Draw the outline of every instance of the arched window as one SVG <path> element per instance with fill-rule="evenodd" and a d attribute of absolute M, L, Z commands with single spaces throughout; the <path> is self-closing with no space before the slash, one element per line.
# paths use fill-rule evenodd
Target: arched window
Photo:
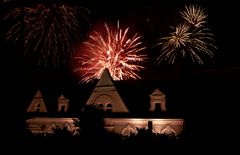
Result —
<path fill-rule="evenodd" d="M 65 105 L 61 105 L 60 110 L 61 113 L 65 112 Z"/>
<path fill-rule="evenodd" d="M 136 130 L 128 124 L 122 131 L 122 133 L 121 131 L 122 135 L 126 136 L 130 136 L 131 134 L 135 134 L 136 132 Z"/>
<path fill-rule="evenodd" d="M 35 108 L 35 112 L 40 112 L 40 103 L 37 103 Z"/>
<path fill-rule="evenodd" d="M 103 110 L 103 104 L 98 104 L 98 108 L 101 110 Z"/>
<path fill-rule="evenodd" d="M 162 134 L 173 135 L 171 134 L 177 135 L 176 131 L 169 126 L 171 125 L 167 125 L 161 132 L 161 134 Z"/>
<path fill-rule="evenodd" d="M 112 104 L 107 104 L 106 107 L 106 112 L 110 113 L 111 111 L 112 113 Z"/>
<path fill-rule="evenodd" d="M 161 103 L 155 103 L 155 112 L 159 113 L 160 111 L 161 113 Z"/>
<path fill-rule="evenodd" d="M 98 106 L 100 110 L 101 109 L 108 112 L 111 112 L 112 106 L 112 101 L 111 97 L 105 94 L 104 94 L 102 95 L 101 95 L 98 97 L 97 98 L 95 101 L 95 102 Z"/>

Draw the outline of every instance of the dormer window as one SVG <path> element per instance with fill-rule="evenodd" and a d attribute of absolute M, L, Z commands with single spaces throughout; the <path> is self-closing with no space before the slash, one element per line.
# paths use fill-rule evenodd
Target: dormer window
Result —
<path fill-rule="evenodd" d="M 167 110 L 166 108 L 166 104 L 165 106 L 166 102 L 165 95 L 158 89 L 157 89 L 151 94 L 150 95 L 150 111 L 155 112 L 165 111 Z"/>
<path fill-rule="evenodd" d="M 106 107 L 106 112 L 110 113 L 112 110 L 112 104 L 107 104 Z"/>
<path fill-rule="evenodd" d="M 27 112 L 47 112 L 47 111 L 44 101 L 42 97 L 42 95 L 39 89 L 35 95 L 32 101 L 28 107 L 27 110 Z"/>
<path fill-rule="evenodd" d="M 103 110 L 103 104 L 98 104 L 98 108 L 101 110 Z"/>
<path fill-rule="evenodd" d="M 112 100 L 110 96 L 106 95 L 102 95 L 100 96 L 96 99 L 95 104 L 97 104 L 99 108 L 100 109 L 101 109 L 106 112 L 111 112 L 112 110 L 112 103 L 111 105 L 112 101 Z"/>
<path fill-rule="evenodd" d="M 35 112 L 40 112 L 40 103 L 37 103 L 35 107 Z"/>
<path fill-rule="evenodd" d="M 65 112 L 65 108 L 66 106 L 65 105 L 61 105 L 60 111 L 61 113 Z"/>
<path fill-rule="evenodd" d="M 58 100 L 58 112 L 67 112 L 69 105 L 69 100 L 64 97 L 65 96 L 61 95 Z"/>

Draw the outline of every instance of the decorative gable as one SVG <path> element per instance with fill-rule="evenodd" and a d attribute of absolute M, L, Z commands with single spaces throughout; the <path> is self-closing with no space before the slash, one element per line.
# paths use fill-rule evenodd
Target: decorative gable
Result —
<path fill-rule="evenodd" d="M 126 106 L 123 101 L 114 85 L 113 80 L 111 77 L 109 72 L 108 69 L 105 69 L 100 79 L 96 85 L 96 86 L 85 105 L 95 104 L 101 109 L 105 110 L 103 111 L 120 112 L 129 112 Z"/>
<path fill-rule="evenodd" d="M 123 129 L 121 133 L 122 135 L 126 136 L 130 136 L 132 134 L 136 134 L 137 132 L 137 130 L 129 124 L 127 124 Z"/>
<path fill-rule="evenodd" d="M 44 101 L 42 97 L 42 95 L 40 91 L 41 90 L 38 90 L 32 101 L 27 109 L 27 112 L 47 112 L 47 111 Z"/>
<path fill-rule="evenodd" d="M 168 110 L 166 108 L 166 103 L 165 94 L 162 93 L 159 89 L 155 89 L 153 93 L 151 94 L 150 95 L 150 111 L 157 111 L 162 110 L 160 111 L 164 111 Z"/>
<path fill-rule="evenodd" d="M 67 112 L 69 105 L 69 100 L 67 99 L 62 95 L 58 98 L 58 112 Z"/>
<path fill-rule="evenodd" d="M 163 134 L 171 135 L 172 134 L 177 135 L 177 133 L 173 128 L 172 129 L 170 125 L 168 125 L 160 132 Z"/>

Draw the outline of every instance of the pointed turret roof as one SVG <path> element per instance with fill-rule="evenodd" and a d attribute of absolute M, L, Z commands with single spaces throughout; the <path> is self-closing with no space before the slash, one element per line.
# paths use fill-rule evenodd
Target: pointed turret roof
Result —
<path fill-rule="evenodd" d="M 42 94 L 40 90 L 38 90 L 34 97 L 35 99 L 38 98 L 42 98 Z"/>
<path fill-rule="evenodd" d="M 110 86 L 114 85 L 113 82 L 113 80 L 108 69 L 106 67 L 103 72 L 101 77 L 96 86 L 98 87 L 101 86 Z"/>

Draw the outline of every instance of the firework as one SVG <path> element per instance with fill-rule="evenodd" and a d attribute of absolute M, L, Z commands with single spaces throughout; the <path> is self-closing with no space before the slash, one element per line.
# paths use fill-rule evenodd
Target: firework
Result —
<path fill-rule="evenodd" d="M 145 49 L 145 48 L 140 40 L 142 38 L 136 33 L 133 35 L 129 35 L 129 28 L 123 29 L 119 28 L 119 22 L 116 29 L 110 29 L 107 24 L 104 25 L 105 29 L 104 33 L 94 31 L 90 36 L 88 41 L 84 43 L 81 51 L 81 56 L 76 57 L 79 61 L 80 66 L 74 70 L 80 72 L 83 78 L 82 78 L 81 82 L 88 82 L 94 79 L 99 79 L 101 75 L 105 68 L 109 68 L 108 69 L 111 75 L 114 80 L 137 79 L 141 77 L 136 73 L 145 68 L 139 63 L 146 61 L 147 56 L 139 53 Z"/>
<path fill-rule="evenodd" d="M 190 6 L 185 6 L 185 10 L 184 11 L 180 11 L 180 15 L 181 14 L 183 19 L 184 19 L 190 24 L 195 25 L 193 26 L 198 27 L 206 23 L 207 23 L 206 18 L 207 18 L 207 14 L 205 14 L 204 10 L 201 6 L 195 5 L 188 5 Z"/>
<path fill-rule="evenodd" d="M 162 51 L 163 51 L 158 58 L 158 62 L 164 61 L 168 61 L 170 63 L 174 63 L 178 54 L 182 54 L 184 57 L 188 46 L 191 42 L 191 33 L 188 32 L 190 27 L 188 25 L 184 24 L 181 24 L 176 27 L 174 33 L 173 31 L 169 37 L 166 37 L 160 38 L 159 42 L 155 46 L 162 45 Z M 179 53 L 175 51 L 180 51 L 180 53 Z"/>
<path fill-rule="evenodd" d="M 195 62 L 199 64 L 203 64 L 204 63 L 202 57 L 202 55 L 207 55 L 211 57 L 215 54 L 213 52 L 212 50 L 217 48 L 214 44 L 213 34 L 211 32 L 210 34 L 210 29 L 205 26 L 204 23 L 206 23 L 205 17 L 206 18 L 207 17 L 201 8 L 202 7 L 192 6 L 190 4 L 190 8 L 186 7 L 185 6 L 186 10 L 185 12 L 180 12 L 182 15 L 183 19 L 187 21 L 182 24 L 180 24 L 174 28 L 174 32 L 170 32 L 170 36 L 160 38 L 158 42 L 154 45 L 157 46 L 162 46 L 161 54 L 159 55 L 158 59 L 158 63 L 163 62 L 161 61 L 166 61 L 171 64 L 175 63 L 177 58 L 181 57 L 185 58 L 188 54 L 194 63 Z"/>
<path fill-rule="evenodd" d="M 11 26 L 6 35 L 6 41 L 16 42 L 24 38 L 24 44 L 25 54 L 32 53 L 37 54 L 38 58 L 38 64 L 42 64 L 47 65 L 48 61 L 55 66 L 59 65 L 60 63 L 64 63 L 66 57 L 71 56 L 72 50 L 71 46 L 72 42 L 80 39 L 82 33 L 80 24 L 78 19 L 82 19 L 86 24 L 87 18 L 88 10 L 84 8 L 76 7 L 77 8 L 64 4 L 47 4 L 49 5 L 42 4 L 38 4 L 30 7 L 19 8 L 15 8 L 6 15 L 4 19 L 8 21 L 15 21 L 15 23 Z"/>

